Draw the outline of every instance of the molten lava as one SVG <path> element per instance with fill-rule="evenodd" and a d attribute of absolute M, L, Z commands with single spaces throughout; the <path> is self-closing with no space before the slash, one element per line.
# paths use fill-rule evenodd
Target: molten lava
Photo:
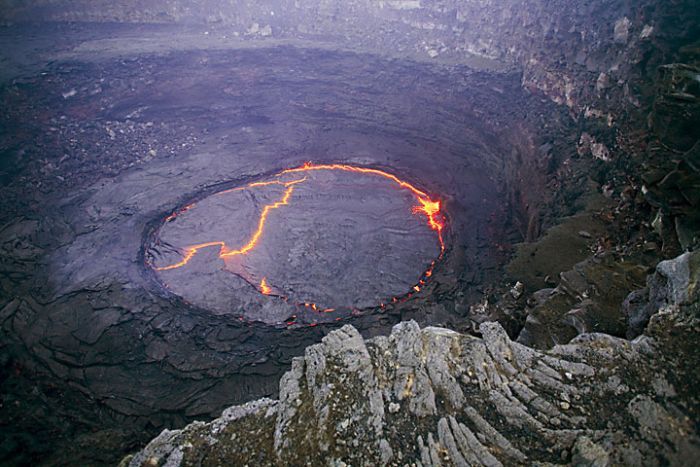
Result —
<path fill-rule="evenodd" d="M 289 204 L 289 200 L 296 184 L 306 181 L 306 178 L 296 180 L 284 183 L 286 189 L 281 200 L 271 205 L 267 205 L 264 207 L 259 220 L 257 228 L 249 242 L 241 248 L 237 250 L 226 250 L 225 244 L 222 248 L 222 252 L 220 253 L 220 257 L 223 258 L 244 254 L 252 250 L 257 245 L 259 240 L 262 235 L 266 221 L 270 212 L 271 211 L 285 205 Z"/>
<path fill-rule="evenodd" d="M 166 271 L 175 269 L 185 266 L 196 254 L 199 250 L 217 245 L 219 249 L 218 257 L 225 260 L 240 255 L 245 255 L 255 249 L 259 244 L 263 236 L 268 218 L 273 211 L 290 204 L 296 185 L 304 183 L 307 179 L 306 177 L 285 181 L 278 179 L 285 175 L 324 170 L 335 170 L 383 177 L 397 184 L 399 188 L 409 190 L 419 203 L 412 208 L 413 214 L 422 214 L 426 216 L 428 226 L 437 233 L 441 255 L 444 253 L 445 247 L 442 233 L 445 225 L 444 218 L 441 213 L 441 204 L 439 200 L 433 200 L 423 191 L 391 174 L 378 169 L 358 167 L 345 164 L 315 164 L 307 163 L 300 167 L 284 170 L 276 175 L 276 180 L 260 182 L 254 182 L 247 185 L 220 192 L 224 193 L 243 190 L 258 187 L 277 185 L 285 188 L 283 195 L 278 201 L 264 206 L 259 217 L 256 230 L 252 234 L 247 243 L 236 249 L 229 248 L 224 241 L 219 240 L 201 243 L 185 247 L 182 253 L 182 259 L 174 264 L 154 268 L 159 271 Z M 268 295 L 272 293 L 272 289 L 264 276 L 257 287 L 258 291 L 263 294 Z M 166 221 L 170 221 L 194 205 L 190 205 L 166 217 Z M 427 279 L 432 273 L 434 262 L 424 275 Z M 317 306 L 313 304 L 305 304 L 315 310 Z M 416 286 L 412 289 L 416 292 L 420 291 L 420 287 Z M 326 309 L 322 311 L 332 311 L 332 309 Z"/>
<path fill-rule="evenodd" d="M 309 162 L 300 167 L 282 171 L 279 175 L 290 173 L 304 172 L 320 170 L 336 170 L 381 176 L 390 180 L 398 184 L 401 188 L 408 189 L 417 199 L 420 205 L 414 207 L 412 212 L 417 213 L 422 212 L 427 216 L 429 227 L 437 232 L 442 254 L 445 249 L 444 241 L 442 235 L 442 231 L 444 228 L 444 221 L 440 212 L 440 201 L 431 199 L 428 194 L 409 183 L 400 179 L 394 175 L 381 170 L 354 166 L 343 164 L 313 164 Z"/>
<path fill-rule="evenodd" d="M 229 257 L 237 255 L 245 254 L 255 248 L 263 232 L 267 218 L 272 210 L 288 204 L 291 195 L 296 184 L 307 180 L 303 179 L 295 180 L 290 182 L 282 183 L 286 188 L 284 195 L 281 200 L 270 205 L 266 205 L 263 210 L 256 229 L 248 243 L 239 249 L 235 250 L 230 250 L 223 241 L 208 242 L 194 245 L 185 248 L 185 252 L 182 260 L 174 264 L 168 266 L 156 268 L 156 270 L 162 271 L 169 270 L 181 267 L 188 263 L 197 252 L 201 249 L 217 245 L 220 247 L 219 257 L 223 259 Z M 255 186 L 261 186 L 261 184 L 251 184 Z"/>
<path fill-rule="evenodd" d="M 260 292 L 265 295 L 270 295 L 272 291 L 271 287 L 267 284 L 267 281 L 265 277 L 263 277 L 259 285 L 260 289 Z"/>

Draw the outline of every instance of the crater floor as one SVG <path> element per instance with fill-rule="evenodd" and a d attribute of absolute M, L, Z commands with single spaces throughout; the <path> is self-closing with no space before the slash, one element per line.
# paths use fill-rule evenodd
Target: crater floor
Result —
<path fill-rule="evenodd" d="M 435 262 L 444 250 L 443 230 L 444 221 L 439 202 L 409 183 L 383 170 L 338 164 L 306 165 L 286 170 L 269 179 L 263 179 L 221 191 L 185 206 L 169 215 L 154 237 L 147 253 L 150 265 L 166 288 L 194 305 L 222 314 L 236 314 L 250 321 L 261 321 L 270 324 L 329 321 L 349 316 L 353 311 L 379 306 L 413 292 L 419 292 L 430 276 Z"/>
<path fill-rule="evenodd" d="M 51 458 L 55 462 L 109 463 L 159 429 L 218 415 L 226 405 L 276 394 L 280 376 L 304 349 L 347 321 L 366 336 L 387 333 L 399 320 L 414 319 L 424 325 L 458 326 L 469 309 L 499 279 L 518 225 L 510 162 L 530 157 L 531 136 L 546 118 L 553 129 L 553 106 L 523 93 L 518 74 L 474 70 L 461 66 L 443 67 L 334 50 L 221 42 L 209 50 L 198 33 L 196 45 L 164 40 L 176 34 L 158 28 L 159 46 L 150 49 L 146 25 L 128 34 L 85 27 L 78 32 L 44 29 L 27 32 L 27 44 L 42 48 L 51 63 L 28 64 L 1 88 L 3 152 L 0 243 L 3 247 L 0 304 L 6 358 L 13 366 L 1 389 L 19 404 L 8 404 L 9 459 Z M 415 186 L 423 196 L 385 177 L 337 171 L 273 176 L 308 162 L 378 168 Z M 265 207 L 280 203 L 291 186 L 290 203 L 270 213 L 257 247 L 241 263 L 219 256 L 244 247 L 254 235 Z M 443 221 L 423 201 L 440 201 L 440 212 L 449 213 L 440 232 L 430 221 Z M 198 250 L 184 267 L 166 269 L 182 260 L 195 244 L 221 242 Z M 279 179 L 281 186 L 236 188 Z M 296 304 L 309 303 L 338 312 L 322 313 Z M 84 443 L 57 443 L 58 434 Z M 269 326 L 294 320 L 299 326 Z"/>

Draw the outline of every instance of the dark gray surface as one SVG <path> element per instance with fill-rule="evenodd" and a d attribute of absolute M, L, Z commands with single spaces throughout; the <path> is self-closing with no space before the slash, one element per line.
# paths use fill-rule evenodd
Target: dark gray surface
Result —
<path fill-rule="evenodd" d="M 170 213 L 195 199 L 311 161 L 347 163 L 384 168 L 445 201 L 447 251 L 422 291 L 381 308 L 368 309 L 349 319 L 366 336 L 381 334 L 401 319 L 460 327 L 469 304 L 479 299 L 499 274 L 513 233 L 510 184 L 504 174 L 534 155 L 511 143 L 537 131 L 546 112 L 550 127 L 556 116 L 546 104 L 522 94 L 518 75 L 471 72 L 465 68 L 443 68 L 321 49 L 255 48 L 144 53 L 137 43 L 135 48 L 80 55 L 50 63 L 42 73 L 24 75 L 3 88 L 2 145 L 4 162 L 0 240 L 3 250 L 0 281 L 6 401 L 3 422 L 13 442 L 4 448 L 16 460 L 20 452 L 32 459 L 106 459 L 163 426 L 178 426 L 190 418 L 216 416 L 224 406 L 275 393 L 279 378 L 292 359 L 336 325 L 285 328 L 241 322 L 236 315 L 219 315 L 180 299 L 162 286 L 146 263 L 145 251 L 160 222 Z M 520 119 L 534 118 L 532 127 Z M 435 258 L 434 248 L 425 258 Z"/>
<path fill-rule="evenodd" d="M 348 316 L 354 310 L 377 306 L 410 293 L 441 253 L 437 231 L 431 229 L 426 215 L 413 210 L 420 205 L 415 193 L 385 176 L 330 168 L 287 174 L 258 181 L 269 185 L 247 185 L 217 193 L 194 203 L 160 228 L 148 253 L 159 278 L 168 289 L 193 304 L 216 313 L 240 316 L 247 320 L 279 324 L 292 321 L 322 322 Z M 270 289 L 265 297 L 260 289 L 263 280 Z M 262 223 L 261 235 L 255 236 Z"/>

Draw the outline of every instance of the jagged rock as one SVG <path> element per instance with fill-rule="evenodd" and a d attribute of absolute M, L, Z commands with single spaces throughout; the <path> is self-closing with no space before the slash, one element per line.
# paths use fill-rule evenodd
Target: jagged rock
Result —
<path fill-rule="evenodd" d="M 627 43 L 629 36 L 629 32 L 631 21 L 626 17 L 624 17 L 615 22 L 614 29 L 614 38 L 615 42 L 623 44 Z"/>
<path fill-rule="evenodd" d="M 631 293 L 625 301 L 623 308 L 627 317 L 628 325 L 627 337 L 632 338 L 641 334 L 649 321 L 650 317 L 660 309 L 669 308 L 676 308 L 697 303 L 700 293 L 700 252 L 696 251 L 691 253 L 686 253 L 674 259 L 660 262 L 657 266 L 655 274 L 648 276 L 646 288 Z"/>
<path fill-rule="evenodd" d="M 364 340 L 350 324 L 333 332 L 293 361 L 292 369 L 280 381 L 280 401 L 262 400 L 229 409 L 211 423 L 194 423 L 179 431 L 165 431 L 124 464 L 134 467 L 148 465 L 423 465 L 485 465 L 489 466 L 569 463 L 593 466 L 621 465 L 643 458 L 646 466 L 700 456 L 700 442 L 695 427 L 672 402 L 677 393 L 661 375 L 651 383 L 647 375 L 657 372 L 655 354 L 664 344 L 646 336 L 632 342 L 601 334 L 584 334 L 549 351 L 539 351 L 511 341 L 501 326 L 494 322 L 481 323 L 483 339 L 432 326 L 421 330 L 414 321 L 397 324 L 389 336 Z M 689 284 L 683 265 L 688 257 L 660 266 L 659 271 L 667 271 L 668 287 L 674 297 L 689 297 L 680 290 Z M 656 393 L 654 399 L 641 394 Z"/>
<path fill-rule="evenodd" d="M 510 290 L 510 293 L 512 297 L 516 300 L 520 298 L 523 294 L 524 290 L 524 284 L 518 281 Z"/>
<path fill-rule="evenodd" d="M 580 138 L 578 146 L 578 153 L 582 155 L 589 153 L 594 156 L 594 158 L 607 162 L 611 160 L 611 155 L 610 151 L 606 145 L 597 141 L 596 138 L 587 133 L 584 132 Z"/>
<path fill-rule="evenodd" d="M 642 333 L 648 321 L 653 308 L 647 307 L 649 291 L 647 287 L 630 293 L 622 304 L 623 313 L 627 318 L 628 328 L 626 334 L 628 338 L 636 337 Z"/>
<path fill-rule="evenodd" d="M 612 255 L 606 254 L 587 259 L 575 265 L 571 270 L 561 273 L 559 285 L 555 288 L 536 293 L 527 312 L 527 317 L 523 328 L 518 336 L 518 342 L 539 348 L 548 348 L 554 345 L 568 342 L 577 335 L 587 332 L 601 332 L 624 337 L 627 327 L 622 304 L 629 293 L 644 284 L 646 269 L 642 265 L 620 262 Z"/>
<path fill-rule="evenodd" d="M 572 457 L 572 464 L 583 467 L 605 467 L 610 465 L 609 454 L 599 445 L 595 443 L 585 436 L 581 436 L 577 441 L 574 447 L 574 453 Z"/>

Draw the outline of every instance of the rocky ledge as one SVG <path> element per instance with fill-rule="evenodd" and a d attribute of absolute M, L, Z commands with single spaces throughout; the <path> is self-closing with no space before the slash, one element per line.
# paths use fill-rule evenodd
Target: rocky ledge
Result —
<path fill-rule="evenodd" d="M 327 335 L 320 344 L 310 346 L 280 381 L 280 400 L 261 399 L 225 410 L 221 417 L 209 423 L 195 422 L 180 430 L 165 430 L 138 453 L 123 460 L 122 466 L 189 465 L 491 465 L 684 465 L 700 456 L 696 367 L 700 361 L 695 341 L 700 323 L 699 296 L 700 255 L 696 251 L 659 264 L 644 291 L 655 311 L 643 334 L 631 341 L 602 334 L 582 334 L 566 344 L 542 352 L 512 341 L 498 323 L 488 322 L 480 325 L 481 339 L 434 326 L 421 329 L 413 320 L 396 325 L 389 336 L 365 340 L 350 324 Z"/>

